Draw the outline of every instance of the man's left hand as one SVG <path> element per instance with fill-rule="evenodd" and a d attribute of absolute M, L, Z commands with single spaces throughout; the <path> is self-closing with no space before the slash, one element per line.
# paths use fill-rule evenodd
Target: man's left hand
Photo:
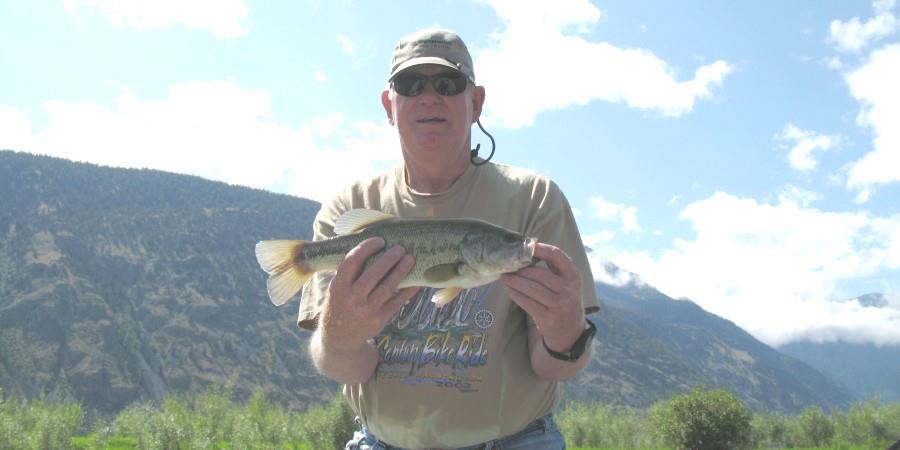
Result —
<path fill-rule="evenodd" d="M 548 267 L 530 266 L 513 273 L 502 275 L 501 280 L 508 289 L 510 298 L 532 317 L 547 346 L 554 351 L 568 352 L 584 330 L 585 316 L 581 300 L 581 290 L 582 286 L 580 274 L 569 256 L 559 248 L 548 244 L 536 243 L 533 257 L 546 262 Z"/>

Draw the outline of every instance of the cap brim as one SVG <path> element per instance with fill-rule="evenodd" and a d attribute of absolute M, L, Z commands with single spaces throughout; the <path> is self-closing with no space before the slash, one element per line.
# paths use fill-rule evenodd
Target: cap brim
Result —
<path fill-rule="evenodd" d="M 465 75 L 474 82 L 474 80 L 458 68 L 457 65 L 441 57 L 417 57 L 408 60 L 399 65 L 393 70 L 388 79 L 388 83 L 396 76 L 403 71 L 412 67 L 421 65 L 430 64 L 440 65 L 452 69 Z"/>

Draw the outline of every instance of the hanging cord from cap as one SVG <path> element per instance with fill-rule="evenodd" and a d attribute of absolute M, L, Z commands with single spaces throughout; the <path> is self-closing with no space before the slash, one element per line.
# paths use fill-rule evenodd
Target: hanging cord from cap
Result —
<path fill-rule="evenodd" d="M 476 161 L 481 144 L 477 144 L 475 148 L 470 151 L 470 161 L 473 165 L 480 166 L 490 161 L 494 154 L 496 146 L 495 140 L 491 134 L 486 131 L 480 122 L 480 119 L 476 121 L 476 122 L 481 131 L 490 138 L 491 144 L 492 146 L 490 155 L 487 158 L 480 162 Z"/>

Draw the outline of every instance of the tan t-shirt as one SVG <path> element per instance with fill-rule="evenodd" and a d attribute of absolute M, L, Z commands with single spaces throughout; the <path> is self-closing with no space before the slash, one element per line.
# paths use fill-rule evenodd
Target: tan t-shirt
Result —
<path fill-rule="evenodd" d="M 375 339 L 381 357 L 374 376 L 362 384 L 344 386 L 344 396 L 368 429 L 382 441 L 404 448 L 451 448 L 471 445 L 513 434 L 552 410 L 560 396 L 559 383 L 541 378 L 531 368 L 526 328 L 533 325 L 525 312 L 507 297 L 506 290 L 499 282 L 465 291 L 443 308 L 436 308 L 430 300 L 432 289 L 422 289 L 393 319 Z M 471 165 L 446 193 L 422 195 L 406 186 L 403 165 L 363 182 L 358 182 L 321 209 L 314 225 L 314 240 L 333 237 L 333 223 L 343 212 L 355 208 L 373 209 L 404 217 L 469 217 L 482 219 L 559 247 L 571 257 L 582 274 L 582 301 L 588 314 L 599 308 L 584 248 L 569 205 L 559 188 L 549 179 L 530 171 L 489 163 L 482 166 Z M 318 274 L 303 289 L 298 325 L 313 330 L 332 274 Z"/>

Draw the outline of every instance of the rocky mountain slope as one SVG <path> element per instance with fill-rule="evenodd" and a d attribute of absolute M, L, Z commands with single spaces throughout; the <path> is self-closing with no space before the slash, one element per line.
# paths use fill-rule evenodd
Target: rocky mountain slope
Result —
<path fill-rule="evenodd" d="M 310 201 L 150 170 L 121 170 L 3 151 L 0 155 L 0 353 L 0 384 L 6 393 L 31 397 L 69 395 L 102 412 L 114 412 L 134 401 L 160 400 L 166 392 L 191 391 L 232 381 L 238 394 L 245 396 L 258 386 L 289 404 L 297 405 L 330 397 L 333 386 L 315 373 L 308 361 L 303 337 L 294 324 L 295 310 L 273 308 L 265 295 L 265 278 L 256 264 L 252 248 L 262 238 L 306 235 L 318 205 Z"/>
<path fill-rule="evenodd" d="M 135 401 L 158 401 L 168 393 L 197 391 L 211 385 L 233 383 L 237 396 L 246 398 L 255 388 L 263 388 L 272 398 L 296 409 L 329 398 L 337 387 L 314 371 L 306 353 L 307 334 L 295 326 L 296 307 L 273 308 L 265 295 L 265 276 L 256 265 L 252 247 L 261 239 L 307 237 L 318 205 L 312 201 L 158 171 L 116 169 L 0 150 L 0 385 L 7 396 L 72 396 L 100 413 L 112 413 Z M 729 322 L 709 314 L 690 302 L 674 301 L 645 286 L 617 287 L 599 284 L 604 310 L 594 316 L 599 330 L 590 367 L 566 386 L 570 396 L 640 407 L 697 385 L 722 386 L 734 392 L 751 408 L 795 411 L 814 403 L 826 408 L 847 406 L 851 396 L 810 367 L 765 346 Z"/>
<path fill-rule="evenodd" d="M 643 342 L 630 348 L 651 349 L 642 357 L 618 357 L 607 365 L 622 365 L 622 360 L 642 363 L 633 366 L 640 375 L 617 378 L 657 379 L 660 389 L 666 389 L 670 392 L 699 384 L 724 388 L 736 394 L 747 406 L 757 410 L 775 410 L 795 412 L 813 404 L 825 407 L 846 407 L 854 398 L 848 390 L 832 381 L 812 367 L 762 343 L 729 321 L 709 313 L 688 300 L 675 300 L 640 282 L 637 276 L 631 275 L 632 282 L 623 286 L 597 283 L 598 293 L 607 307 L 607 315 L 617 322 L 609 328 L 614 333 L 618 330 L 629 330 L 628 343 L 640 337 Z M 614 272 L 622 270 L 610 264 L 606 270 Z M 636 386 L 625 385 L 625 391 L 638 390 Z M 603 362 L 602 351 L 594 363 Z M 592 371 L 602 373 L 602 366 Z M 610 339 L 609 346 L 616 340 Z"/>
<path fill-rule="evenodd" d="M 791 343 L 780 347 L 779 351 L 806 362 L 839 383 L 846 386 L 856 397 L 866 399 L 878 399 L 884 402 L 900 402 L 900 345 L 878 345 L 870 343 L 832 342 L 814 342 L 804 341 Z"/>

